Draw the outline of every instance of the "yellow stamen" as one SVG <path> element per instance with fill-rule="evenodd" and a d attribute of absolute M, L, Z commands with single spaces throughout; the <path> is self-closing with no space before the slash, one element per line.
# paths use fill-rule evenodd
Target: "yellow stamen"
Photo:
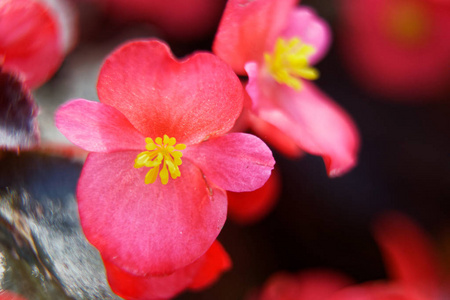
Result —
<path fill-rule="evenodd" d="M 168 184 L 169 172 L 173 180 L 181 175 L 178 166 L 182 164 L 182 159 L 181 161 L 182 154 L 180 151 L 186 148 L 186 144 L 176 144 L 176 140 L 174 137 L 170 138 L 166 135 L 162 137 L 157 137 L 154 142 L 152 138 L 147 138 L 145 139 L 147 151 L 142 152 L 138 154 L 135 160 L 134 168 L 148 167 L 151 168 L 145 176 L 145 184 L 154 183 L 156 180 L 159 173 L 162 184 Z M 163 168 L 160 169 L 161 163 Z"/>
<path fill-rule="evenodd" d="M 265 53 L 264 56 L 269 71 L 275 80 L 280 83 L 285 84 L 297 90 L 301 90 L 301 78 L 312 80 L 316 79 L 320 76 L 318 70 L 309 66 L 309 57 L 317 51 L 314 47 L 308 44 L 302 43 L 300 39 L 295 37 L 288 40 L 278 38 L 275 45 L 273 53 Z"/>

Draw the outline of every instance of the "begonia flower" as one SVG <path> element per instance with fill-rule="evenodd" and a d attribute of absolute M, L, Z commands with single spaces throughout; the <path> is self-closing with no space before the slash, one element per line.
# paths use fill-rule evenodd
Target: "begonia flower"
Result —
<path fill-rule="evenodd" d="M 90 0 L 97 2 L 108 13 L 118 20 L 148 22 L 153 24 L 164 33 L 168 37 L 186 41 L 203 38 L 208 35 L 213 34 L 219 20 L 225 4 L 225 0 L 188 0 L 172 0 L 168 1 L 154 0 Z"/>
<path fill-rule="evenodd" d="M 141 40 L 124 45 L 108 56 L 101 69 L 97 86 L 100 103 L 81 99 L 73 100 L 60 107 L 55 116 L 56 126 L 73 143 L 89 151 L 77 187 L 77 196 L 81 224 L 87 238 L 99 251 L 104 261 L 114 265 L 122 271 L 138 276 L 168 275 L 194 262 L 207 251 L 221 230 L 226 218 L 227 206 L 226 190 L 238 192 L 250 191 L 261 187 L 270 176 L 274 163 L 270 149 L 257 137 L 242 133 L 228 133 L 242 110 L 243 92 L 240 81 L 228 65 L 210 53 L 197 53 L 181 61 L 175 59 L 166 45 L 156 40 Z"/>
<path fill-rule="evenodd" d="M 445 285 L 446 281 L 442 276 L 442 271 L 432 244 L 424 232 L 413 222 L 405 216 L 398 213 L 389 213 L 378 220 L 374 231 L 376 240 L 382 253 L 390 279 L 385 281 L 375 281 L 349 287 L 340 291 L 331 297 L 330 300 L 418 300 L 447 299 L 449 296 L 448 285 Z"/>
<path fill-rule="evenodd" d="M 28 88 L 32 89 L 41 85 L 53 75 L 59 67 L 68 51 L 73 47 L 75 39 L 75 20 L 73 8 L 62 0 L 57 1 L 21 0 L 1 0 L 0 5 L 0 67 L 5 71 L 15 74 L 24 84 Z"/>
<path fill-rule="evenodd" d="M 318 71 L 311 66 L 323 57 L 330 43 L 330 31 L 326 23 L 315 14 L 310 8 L 296 7 L 296 1 L 260 0 L 251 1 L 231 0 L 227 4 L 213 46 L 214 52 L 231 65 L 235 72 L 240 75 L 248 75 L 249 79 L 246 90 L 253 101 L 249 120 L 254 130 L 261 136 L 283 152 L 291 155 L 300 155 L 303 151 L 323 157 L 329 176 L 338 176 L 349 170 L 356 164 L 359 141 L 357 130 L 349 116 L 328 97 L 307 81 L 318 77 Z"/>
<path fill-rule="evenodd" d="M 446 1 L 420 0 L 370 0 L 366 1 L 352 0 L 341 0 L 339 4 L 340 12 L 342 55 L 355 79 L 370 91 L 388 97 L 393 100 L 414 101 L 427 101 L 444 97 L 450 90 L 448 83 L 450 79 L 449 67 L 450 63 L 450 3 Z"/>
<path fill-rule="evenodd" d="M 345 275 L 329 270 L 313 269 L 311 270 L 301 271 L 296 274 L 292 274 L 284 272 L 280 272 L 276 273 L 269 278 L 261 290 L 254 294 L 250 294 L 247 300 L 325 300 L 336 292 L 349 285 L 353 282 Z"/>
<path fill-rule="evenodd" d="M 228 255 L 217 240 L 206 253 L 195 262 L 168 275 L 164 276 L 137 276 L 122 270 L 115 265 L 104 260 L 109 283 L 116 294 L 126 299 L 140 300 L 163 299 L 169 299 L 186 289 L 194 290 L 196 291 L 207 287 L 217 280 L 221 273 L 231 268 L 231 261 Z"/>

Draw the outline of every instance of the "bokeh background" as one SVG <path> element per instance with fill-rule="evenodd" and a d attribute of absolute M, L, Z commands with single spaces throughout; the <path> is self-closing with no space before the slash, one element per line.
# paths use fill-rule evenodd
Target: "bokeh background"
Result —
<path fill-rule="evenodd" d="M 329 53 L 317 66 L 322 75 L 316 84 L 349 113 L 359 128 L 361 139 L 361 147 L 358 165 L 347 174 L 337 178 L 328 178 L 321 158 L 308 155 L 294 161 L 274 152 L 281 178 L 282 188 L 277 205 L 265 218 L 255 224 L 240 225 L 228 219 L 219 239 L 232 258 L 233 266 L 213 287 L 198 293 L 185 293 L 175 299 L 215 299 L 219 300 L 242 299 L 252 290 L 260 287 L 271 274 L 281 270 L 294 272 L 311 268 L 325 268 L 340 271 L 360 282 L 385 278 L 386 274 L 380 253 L 371 233 L 371 223 L 382 213 L 391 210 L 403 212 L 418 222 L 430 235 L 442 256 L 443 265 L 450 261 L 450 138 L 450 94 L 445 94 L 437 99 L 421 99 L 410 102 L 400 101 L 383 96 L 383 90 L 378 93 L 365 89 L 349 70 L 344 50 L 345 32 L 340 18 L 339 1 L 319 0 L 304 0 L 301 4 L 313 7 L 317 13 L 328 21 L 333 31 L 334 39 Z M 77 3 L 80 31 L 78 45 L 66 58 L 61 68 L 51 80 L 33 93 L 40 108 L 39 122 L 43 144 L 68 142 L 53 126 L 53 113 L 60 104 L 73 98 L 97 99 L 95 86 L 99 68 L 106 55 L 124 41 L 144 37 L 157 37 L 167 41 L 176 55 L 181 57 L 197 50 L 210 50 L 220 13 L 215 19 L 209 31 L 200 37 L 190 38 L 170 37 L 161 32 L 158 27 L 144 23 L 120 22 L 85 0 Z M 74 189 L 81 162 L 73 162 L 64 188 Z M 6 183 L 5 174 L 0 181 Z"/>

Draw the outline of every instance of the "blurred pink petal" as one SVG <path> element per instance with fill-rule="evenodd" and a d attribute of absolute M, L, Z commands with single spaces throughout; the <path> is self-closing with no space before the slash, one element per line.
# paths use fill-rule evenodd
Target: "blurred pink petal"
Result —
<path fill-rule="evenodd" d="M 389 273 L 392 280 L 400 283 L 406 286 L 411 286 L 419 290 L 430 297 L 435 297 L 440 285 L 440 276 L 439 263 L 435 253 L 431 242 L 422 230 L 407 217 L 399 213 L 391 213 L 385 215 L 377 221 L 375 228 L 375 237 L 381 249 Z"/>
<path fill-rule="evenodd" d="M 311 55 L 309 59 L 311 65 L 313 65 L 322 59 L 328 51 L 331 41 L 331 30 L 328 24 L 324 20 L 317 16 L 315 12 L 311 8 L 305 7 L 299 7 L 292 10 L 289 15 L 287 27 L 283 30 L 282 35 L 284 38 L 300 37 L 303 42 L 315 47 L 316 52 Z"/>
<path fill-rule="evenodd" d="M 46 5 L 40 1 L 30 0 L 2 0 L 0 3 L 0 66 L 2 65 L 3 70 L 16 74 L 24 83 L 29 88 L 35 88 L 39 86 L 48 79 L 56 70 L 62 62 L 64 55 L 57 21 L 53 16 Z"/>

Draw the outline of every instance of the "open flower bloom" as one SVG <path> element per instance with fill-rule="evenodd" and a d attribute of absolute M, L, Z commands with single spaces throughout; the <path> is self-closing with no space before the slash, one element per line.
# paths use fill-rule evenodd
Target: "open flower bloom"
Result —
<path fill-rule="evenodd" d="M 21 0 L 1 0 L 0 5 L 0 67 L 5 71 L 13 73 L 21 79 L 27 88 L 35 88 L 41 85 L 54 74 L 62 62 L 65 55 L 73 46 L 75 39 L 74 13 L 64 0 L 55 1 Z"/>
<path fill-rule="evenodd" d="M 100 103 L 81 99 L 71 101 L 60 107 L 56 114 L 56 126 L 73 143 L 89 151 L 78 183 L 77 194 L 81 224 L 87 238 L 100 252 L 104 260 L 135 276 L 167 275 L 194 262 L 207 251 L 220 232 L 226 218 L 227 208 L 226 190 L 238 192 L 254 190 L 262 186 L 269 177 L 275 163 L 270 150 L 257 136 L 241 133 L 228 133 L 242 110 L 243 94 L 242 86 L 238 78 L 226 63 L 209 53 L 197 53 L 180 62 L 174 59 L 167 46 L 156 40 L 143 40 L 129 43 L 119 48 L 107 58 L 101 69 L 97 87 Z"/>
<path fill-rule="evenodd" d="M 230 0 L 227 4 L 212 48 L 216 54 L 230 64 L 237 74 L 248 75 L 249 79 L 246 89 L 252 100 L 252 106 L 249 120 L 255 131 L 283 152 L 292 156 L 299 155 L 303 151 L 323 157 L 329 176 L 337 176 L 347 171 L 356 164 L 359 141 L 358 133 L 354 124 L 347 114 L 330 99 L 306 80 L 318 78 L 318 71 L 310 66 L 322 58 L 329 45 L 330 39 L 329 29 L 325 22 L 317 17 L 314 12 L 307 8 L 295 6 L 296 0 L 279 1 L 275 0 L 258 0 L 252 1 Z"/>
<path fill-rule="evenodd" d="M 398 213 L 389 213 L 377 221 L 375 228 L 375 237 L 381 250 L 391 280 L 383 281 L 369 282 L 344 289 L 332 296 L 329 300 L 420 300 L 447 299 L 449 295 L 447 288 L 444 283 L 436 254 L 433 250 L 433 245 L 422 230 L 408 218 Z"/>
<path fill-rule="evenodd" d="M 208 251 L 196 261 L 166 276 L 137 276 L 121 269 L 112 263 L 104 261 L 109 282 L 114 292 L 125 299 L 132 300 L 170 299 L 177 294 L 186 289 L 194 290 L 200 290 L 212 284 L 219 277 L 221 273 L 231 268 L 231 260 L 219 242 L 215 241 Z"/>
<path fill-rule="evenodd" d="M 450 91 L 448 83 L 450 79 L 449 67 L 450 63 L 450 5 L 449 1 L 429 0 L 370 0 L 366 1 L 352 0 L 340 0 L 341 35 L 342 55 L 356 79 L 369 90 L 388 97 L 394 100 L 422 100 L 426 101 L 435 98 L 440 98 Z"/>

